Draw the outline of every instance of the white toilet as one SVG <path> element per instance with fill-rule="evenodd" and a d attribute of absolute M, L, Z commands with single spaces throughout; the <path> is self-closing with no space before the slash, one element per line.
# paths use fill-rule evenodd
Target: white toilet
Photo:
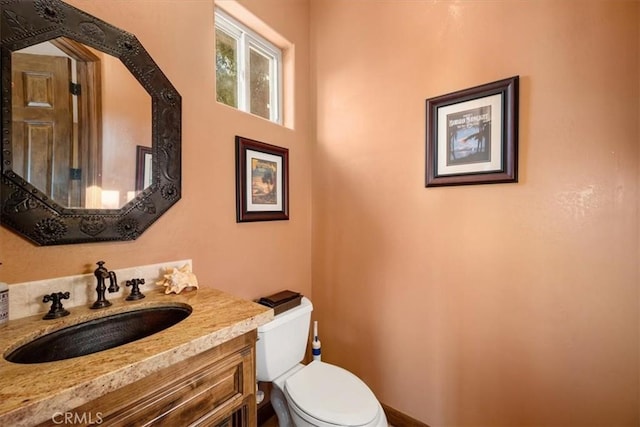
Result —
<path fill-rule="evenodd" d="M 272 321 L 258 328 L 257 357 L 257 377 L 259 381 L 269 381 L 273 383 L 271 402 L 278 418 L 279 427 L 303 427 L 307 426 L 334 427 L 338 426 L 387 427 L 387 420 L 381 405 L 366 384 L 356 376 L 345 369 L 320 361 L 314 361 L 305 366 L 300 363 L 303 359 L 308 340 L 312 306 L 310 300 L 303 296 L 301 305 L 277 315 Z"/>

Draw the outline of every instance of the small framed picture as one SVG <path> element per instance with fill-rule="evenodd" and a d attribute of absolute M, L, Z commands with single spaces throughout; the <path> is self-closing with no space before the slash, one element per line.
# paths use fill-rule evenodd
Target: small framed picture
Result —
<path fill-rule="evenodd" d="M 288 196 L 289 176 L 288 149 L 282 148 L 236 135 L 236 200 L 237 222 L 289 220 Z"/>
<path fill-rule="evenodd" d="M 152 148 L 138 145 L 136 148 L 136 192 L 140 192 L 152 184 Z"/>
<path fill-rule="evenodd" d="M 432 98 L 426 100 L 426 187 L 474 184 L 517 182 L 518 120 L 518 90 L 519 76 L 502 80 Z"/>

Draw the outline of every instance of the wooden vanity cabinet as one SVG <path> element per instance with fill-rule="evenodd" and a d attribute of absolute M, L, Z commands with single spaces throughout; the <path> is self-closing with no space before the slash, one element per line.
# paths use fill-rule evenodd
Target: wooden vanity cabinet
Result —
<path fill-rule="evenodd" d="M 257 425 L 256 405 L 255 350 L 257 331 L 253 330 L 218 346 L 173 365 L 70 411 L 71 415 L 64 414 L 71 422 L 63 425 L 140 426 L 215 426 L 224 427 Z M 40 425 L 47 426 L 60 425 L 61 417 Z"/>

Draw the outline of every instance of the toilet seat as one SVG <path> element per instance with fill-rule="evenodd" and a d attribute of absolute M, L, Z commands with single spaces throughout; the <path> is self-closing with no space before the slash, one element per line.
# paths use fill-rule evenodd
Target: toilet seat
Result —
<path fill-rule="evenodd" d="M 342 368 L 326 363 L 318 361 L 314 361 L 285 380 L 285 394 L 290 405 L 299 415 L 316 425 L 357 426 L 364 426 L 373 422 L 378 416 L 381 407 L 375 396 L 365 383 L 352 373 Z"/>

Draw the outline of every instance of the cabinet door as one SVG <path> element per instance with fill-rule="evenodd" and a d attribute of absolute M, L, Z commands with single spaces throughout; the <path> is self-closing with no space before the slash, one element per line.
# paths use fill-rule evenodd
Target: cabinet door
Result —
<path fill-rule="evenodd" d="M 256 426 L 255 381 L 255 348 L 256 332 L 255 330 L 214 348 L 154 373 L 143 379 L 108 394 L 71 411 L 73 422 L 64 425 L 139 426 L 209 426 L 223 425 L 239 426 Z M 52 421 L 41 424 L 50 426 L 59 425 Z"/>
<path fill-rule="evenodd" d="M 210 427 L 208 426 L 217 427 L 242 427 L 250 425 L 248 418 L 248 406 L 245 405 L 241 408 L 237 410 L 232 414 L 221 421 L 213 424 L 205 423 L 201 424 L 197 424 L 198 427 Z"/>

